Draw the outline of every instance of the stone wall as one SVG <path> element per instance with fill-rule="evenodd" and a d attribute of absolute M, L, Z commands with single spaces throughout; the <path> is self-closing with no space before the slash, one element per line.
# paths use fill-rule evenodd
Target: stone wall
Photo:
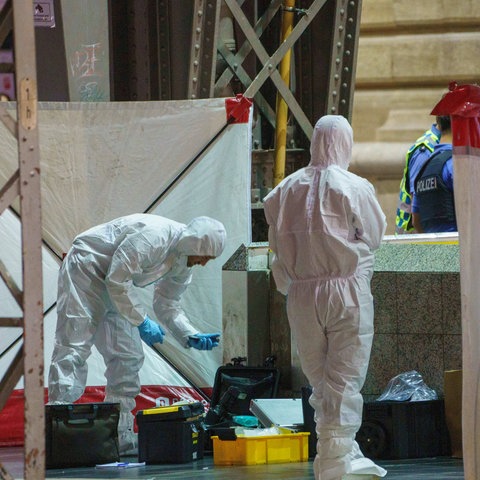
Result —
<path fill-rule="evenodd" d="M 444 376 L 446 371 L 462 369 L 462 351 L 459 248 L 458 244 L 392 244 L 385 241 L 376 254 L 375 270 L 372 280 L 372 290 L 375 312 L 375 335 L 367 375 L 362 393 L 367 402 L 378 398 L 392 378 L 400 374 L 414 370 L 421 374 L 427 386 L 434 389 L 441 398 L 444 394 Z M 276 356 L 283 376 L 281 385 L 285 391 L 299 397 L 302 386 L 308 384 L 301 370 L 294 339 L 291 348 L 285 348 L 285 342 L 272 343 L 272 354 Z M 286 325 L 285 297 L 275 292 L 273 284 L 271 292 L 270 325 Z M 290 355 L 290 368 L 286 368 L 288 359 L 284 355 Z M 271 328 L 272 341 L 275 337 L 275 331 Z M 290 386 L 285 379 L 291 380 Z"/>
<path fill-rule="evenodd" d="M 476 0 L 433 0 L 426 2 L 415 0 L 363 0 L 352 123 L 356 141 L 351 169 L 356 173 L 369 179 L 375 186 L 389 225 L 386 233 L 393 234 L 399 183 L 403 170 L 405 152 L 413 141 L 434 122 L 434 117 L 429 114 L 453 80 L 460 84 L 480 83 L 480 2 Z"/>
<path fill-rule="evenodd" d="M 401 373 L 413 370 L 419 371 L 427 385 L 435 390 L 442 397 L 444 393 L 444 371 L 462 369 L 461 307 L 460 284 L 460 264 L 458 244 L 394 244 L 384 243 L 377 252 L 374 276 L 372 280 L 372 291 L 375 307 L 375 337 L 367 377 L 363 391 L 364 397 L 374 399 L 381 394 L 390 379 Z"/>

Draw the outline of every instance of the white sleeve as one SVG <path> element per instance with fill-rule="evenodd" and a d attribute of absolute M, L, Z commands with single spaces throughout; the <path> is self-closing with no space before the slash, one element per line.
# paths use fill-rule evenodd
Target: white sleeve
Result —
<path fill-rule="evenodd" d="M 269 242 L 269 246 L 273 253 L 272 257 L 272 261 L 270 266 L 275 282 L 277 290 L 284 295 L 287 295 L 291 283 L 291 279 L 288 274 L 284 266 L 278 257 L 276 253 L 276 241 L 275 228 L 270 225 L 268 233 Z"/>
<path fill-rule="evenodd" d="M 385 233 L 386 227 L 386 218 L 377 199 L 372 185 L 368 183 L 363 195 L 360 195 L 357 200 L 357 205 L 352 205 L 352 209 L 354 216 L 353 221 L 353 225 L 355 229 L 357 238 L 362 241 L 373 251 L 379 248 Z"/>
<path fill-rule="evenodd" d="M 172 275 L 168 274 L 156 282 L 154 290 L 153 308 L 156 316 L 160 323 L 168 329 L 176 340 L 186 348 L 187 344 L 188 336 L 200 333 L 191 324 L 185 314 L 181 304 L 181 296 L 191 282 L 192 275 L 190 269 L 186 267 Z"/>
<path fill-rule="evenodd" d="M 272 191 L 264 201 L 264 209 L 266 220 L 269 225 L 268 234 L 269 248 L 273 253 L 270 268 L 274 278 L 277 290 L 284 295 L 287 295 L 291 283 L 291 279 L 285 267 L 278 256 L 277 244 L 276 221 L 273 214 L 274 206 L 277 201 L 278 195 L 278 191 Z"/>
<path fill-rule="evenodd" d="M 109 270 L 106 275 L 105 282 L 108 293 L 113 304 L 119 313 L 137 327 L 145 320 L 146 312 L 133 284 L 133 277 L 142 273 L 145 260 L 137 248 L 136 248 L 128 238 L 119 245 L 112 258 Z"/>

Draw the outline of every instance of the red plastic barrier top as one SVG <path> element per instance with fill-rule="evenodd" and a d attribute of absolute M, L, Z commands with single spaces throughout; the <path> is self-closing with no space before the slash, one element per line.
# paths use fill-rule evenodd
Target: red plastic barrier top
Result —
<path fill-rule="evenodd" d="M 480 86 L 476 85 L 458 85 L 452 82 L 449 87 L 449 91 L 434 108 L 431 113 L 433 115 L 450 115 L 452 124 L 453 147 L 469 147 L 480 148 Z"/>
<path fill-rule="evenodd" d="M 247 123 L 249 119 L 250 108 L 253 102 L 242 94 L 237 94 L 235 98 L 227 98 L 225 101 L 227 120 L 228 123 Z"/>

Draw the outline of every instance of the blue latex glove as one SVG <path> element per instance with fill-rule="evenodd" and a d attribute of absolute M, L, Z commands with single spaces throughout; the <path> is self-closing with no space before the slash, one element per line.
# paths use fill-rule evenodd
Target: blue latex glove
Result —
<path fill-rule="evenodd" d="M 204 334 L 199 333 L 188 337 L 187 345 L 198 350 L 211 350 L 215 347 L 219 345 L 220 333 L 216 333 Z"/>
<path fill-rule="evenodd" d="M 138 326 L 138 327 L 142 340 L 150 346 L 156 343 L 163 343 L 163 338 L 165 333 L 158 323 L 152 320 L 146 315 L 144 322 Z"/>

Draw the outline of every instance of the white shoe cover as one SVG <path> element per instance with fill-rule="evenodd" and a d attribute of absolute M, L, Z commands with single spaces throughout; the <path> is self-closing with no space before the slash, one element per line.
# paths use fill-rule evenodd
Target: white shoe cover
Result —
<path fill-rule="evenodd" d="M 343 476 L 341 480 L 372 480 L 378 478 L 384 477 L 387 473 L 387 471 L 381 467 L 377 465 L 371 460 L 367 458 L 362 457 L 351 460 L 351 471 Z"/>
<path fill-rule="evenodd" d="M 119 452 L 120 456 L 134 456 L 138 455 L 138 434 L 137 434 L 130 430 L 126 430 L 128 431 L 119 432 Z"/>
<path fill-rule="evenodd" d="M 373 475 L 353 474 L 344 474 L 346 475 L 342 476 L 342 480 L 374 480 L 380 477 Z"/>

